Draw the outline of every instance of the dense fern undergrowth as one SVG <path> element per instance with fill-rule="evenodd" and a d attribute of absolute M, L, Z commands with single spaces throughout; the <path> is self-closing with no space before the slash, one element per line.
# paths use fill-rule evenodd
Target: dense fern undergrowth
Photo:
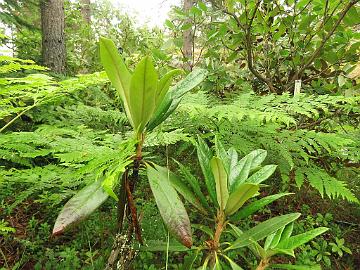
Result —
<path fill-rule="evenodd" d="M 115 202 L 110 200 L 88 220 L 82 223 L 80 229 L 74 229 L 58 239 L 50 238 L 50 231 L 60 206 L 81 188 L 101 175 L 107 163 L 121 159 L 122 143 L 130 137 L 131 130 L 125 114 L 118 110 L 121 104 L 104 73 L 96 73 L 70 78 L 55 78 L 48 74 L 45 69 L 29 61 L 1 56 L 0 61 L 0 178 L 0 264 L 6 268 L 26 269 L 71 269 L 101 269 L 104 265 L 111 248 L 111 236 L 115 228 Z M 294 192 L 294 196 L 281 200 L 270 210 L 284 214 L 287 209 L 303 211 L 302 220 L 296 229 L 300 231 L 319 225 L 328 226 L 332 229 L 319 240 L 299 251 L 298 261 L 310 264 L 321 251 L 323 243 L 334 242 L 336 238 L 345 238 L 347 245 L 351 246 L 353 255 L 338 256 L 334 250 L 330 265 L 357 267 L 360 245 L 355 236 L 360 233 L 358 225 L 360 215 L 358 201 L 360 192 L 358 187 L 360 162 L 360 97 L 299 94 L 295 96 L 288 94 L 259 96 L 253 93 L 250 87 L 245 86 L 229 99 L 220 99 L 201 87 L 194 92 L 187 94 L 175 113 L 157 130 L 149 134 L 144 150 L 147 155 L 177 170 L 173 159 L 191 162 L 195 160 L 195 139 L 198 134 L 213 146 L 216 135 L 226 146 L 233 146 L 242 156 L 255 149 L 264 149 L 268 151 L 266 163 L 279 165 L 276 173 L 267 183 L 266 193 L 279 192 Z M 148 197 L 148 185 L 142 182 L 137 192 L 138 204 L 142 205 L 143 213 L 142 225 L 146 240 L 167 240 L 167 235 L 154 202 L 144 204 L 142 200 Z M 142 251 L 134 263 L 142 269 L 159 269 L 165 265 L 165 254 Z M 180 255 L 174 252 L 169 260 L 174 269 L 178 269 Z M 257 217 L 271 215 L 268 208 Z M 200 175 L 200 170 L 194 165 L 192 173 Z M 105 227 L 104 223 L 111 223 L 114 227 Z"/>

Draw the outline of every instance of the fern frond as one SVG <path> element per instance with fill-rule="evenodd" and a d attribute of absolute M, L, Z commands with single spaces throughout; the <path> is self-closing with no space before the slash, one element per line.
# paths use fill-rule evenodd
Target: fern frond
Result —
<path fill-rule="evenodd" d="M 312 187 L 319 191 L 322 197 L 324 196 L 324 192 L 329 198 L 333 199 L 338 198 L 342 198 L 347 200 L 351 202 L 359 203 L 359 201 L 351 191 L 349 190 L 344 182 L 340 181 L 326 173 L 325 171 L 318 168 L 313 168 L 309 167 L 305 172 L 307 179 Z"/>
<path fill-rule="evenodd" d="M 190 134 L 186 133 L 183 132 L 183 129 L 175 129 L 177 130 L 167 131 L 155 130 L 155 131 L 147 135 L 147 140 L 146 138 L 145 146 L 149 147 L 154 146 L 169 145 L 174 144 L 180 141 L 190 142 L 194 142 L 194 140 L 191 136 Z"/>

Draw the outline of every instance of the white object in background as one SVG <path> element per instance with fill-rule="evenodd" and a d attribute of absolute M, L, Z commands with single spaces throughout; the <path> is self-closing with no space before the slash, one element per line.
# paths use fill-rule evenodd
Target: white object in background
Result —
<path fill-rule="evenodd" d="M 301 86 L 301 82 L 303 81 L 299 80 L 295 80 L 294 95 L 295 96 L 298 94 L 300 94 Z"/>

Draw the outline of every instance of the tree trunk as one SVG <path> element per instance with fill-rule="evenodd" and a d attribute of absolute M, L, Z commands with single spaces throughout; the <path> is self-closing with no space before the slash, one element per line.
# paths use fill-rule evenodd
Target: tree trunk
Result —
<path fill-rule="evenodd" d="M 184 65 L 184 69 L 188 70 L 192 70 L 193 64 L 193 51 L 194 47 L 193 46 L 194 42 L 194 38 L 192 30 L 192 28 L 189 29 L 184 31 L 183 35 L 183 39 L 184 43 L 183 44 L 183 57 L 185 58 Z M 184 0 L 183 8 L 185 13 L 187 13 L 193 6 L 195 2 L 195 0 Z M 192 23 L 191 19 L 189 19 L 184 23 Z"/>
<path fill-rule="evenodd" d="M 53 72 L 60 73 L 64 73 L 65 71 L 66 56 L 65 37 L 64 29 L 65 25 L 64 0 L 40 0 L 41 17 L 42 35 L 42 53 L 43 61 L 44 65 L 50 68 Z"/>
<path fill-rule="evenodd" d="M 94 36 L 92 32 L 91 23 L 91 5 L 90 0 L 80 0 L 80 11 L 84 22 L 82 26 L 78 28 L 77 32 L 81 31 L 84 36 L 85 40 L 89 40 L 94 39 Z M 89 62 L 90 57 L 89 57 L 92 53 L 89 49 L 88 42 L 82 42 L 79 44 L 80 52 L 78 56 L 79 62 L 82 63 L 80 68 L 78 72 L 81 74 L 85 74 L 88 73 L 91 68 L 91 62 Z"/>
<path fill-rule="evenodd" d="M 81 8 L 81 13 L 83 18 L 86 23 L 90 25 L 91 21 L 91 13 L 90 0 L 80 0 Z"/>

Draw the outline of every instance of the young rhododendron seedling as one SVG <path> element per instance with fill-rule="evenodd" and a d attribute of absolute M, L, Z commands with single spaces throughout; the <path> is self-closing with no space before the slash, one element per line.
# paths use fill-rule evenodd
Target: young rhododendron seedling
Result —
<path fill-rule="evenodd" d="M 97 174 L 97 181 L 84 188 L 67 203 L 57 219 L 53 232 L 55 235 L 60 234 L 68 227 L 75 224 L 84 219 L 94 211 L 110 196 L 118 201 L 118 210 L 119 232 L 121 234 L 125 205 L 128 205 L 128 216 L 132 223 L 129 229 L 128 235 L 132 235 L 134 231 L 138 241 L 142 243 L 141 231 L 137 216 L 136 208 L 133 195 L 135 185 L 139 177 L 140 169 L 147 167 L 147 173 L 152 191 L 165 224 L 171 233 L 186 247 L 192 247 L 192 242 L 190 222 L 184 206 L 177 194 L 176 190 L 166 176 L 170 175 L 162 168 L 156 165 L 149 166 L 143 159 L 142 149 L 146 135 L 168 118 L 177 107 L 185 94 L 200 84 L 206 78 L 207 70 L 197 69 L 188 74 L 185 78 L 173 86 L 172 82 L 175 76 L 182 74 L 182 70 L 175 69 L 170 71 L 160 78 L 152 60 L 152 56 L 145 56 L 136 66 L 133 72 L 129 71 L 115 45 L 110 39 L 100 38 L 100 58 L 109 79 L 118 93 L 128 120 L 134 131 L 134 138 L 128 139 L 127 147 L 117 156 L 115 162 L 100 164 L 101 172 Z M 114 191 L 116 186 L 121 186 L 117 195 Z"/>
<path fill-rule="evenodd" d="M 276 171 L 276 165 L 261 166 L 267 155 L 266 150 L 256 149 L 238 161 L 238 154 L 234 148 L 226 150 L 215 136 L 215 153 L 210 149 L 205 141 L 199 137 L 196 145 L 198 158 L 204 177 L 204 182 L 207 192 L 203 192 L 199 180 L 183 165 L 178 163 L 183 178 L 178 177 L 164 168 L 156 167 L 157 172 L 155 177 L 155 168 L 147 169 L 152 189 L 162 189 L 163 193 L 156 196 L 160 211 L 163 217 L 171 220 L 171 227 L 182 228 L 183 232 L 181 242 L 188 238 L 187 230 L 183 225 L 189 222 L 181 213 L 181 208 L 165 209 L 161 210 L 160 205 L 164 205 L 166 201 L 176 206 L 176 202 L 171 200 L 178 200 L 174 192 L 168 193 L 162 188 L 169 187 L 169 183 L 177 190 L 180 195 L 194 207 L 198 214 L 204 214 L 204 220 L 213 219 L 214 231 L 206 224 L 191 224 L 194 228 L 206 234 L 210 239 L 206 240 L 204 244 L 196 247 L 196 252 L 189 267 L 193 267 L 196 257 L 203 252 L 205 256 L 203 260 L 202 269 L 221 269 L 225 262 L 233 269 L 243 269 L 226 254 L 236 249 L 248 248 L 261 260 L 257 269 L 264 269 L 268 267 L 272 256 L 282 254 L 294 256 L 294 250 L 327 230 L 323 227 L 308 231 L 302 234 L 291 236 L 293 222 L 300 217 L 300 213 L 292 213 L 273 217 L 260 223 L 246 231 L 241 231 L 235 224 L 276 200 L 292 193 L 284 193 L 267 196 L 259 200 L 255 199 L 262 184 L 266 180 Z M 222 238 L 222 234 L 230 232 L 231 236 L 226 238 L 226 242 Z M 259 243 L 265 239 L 264 247 Z M 159 184 L 160 178 L 165 184 Z M 231 230 L 225 229 L 230 224 Z M 251 198 L 252 202 L 245 205 Z M 153 182 L 156 178 L 157 182 Z"/>

